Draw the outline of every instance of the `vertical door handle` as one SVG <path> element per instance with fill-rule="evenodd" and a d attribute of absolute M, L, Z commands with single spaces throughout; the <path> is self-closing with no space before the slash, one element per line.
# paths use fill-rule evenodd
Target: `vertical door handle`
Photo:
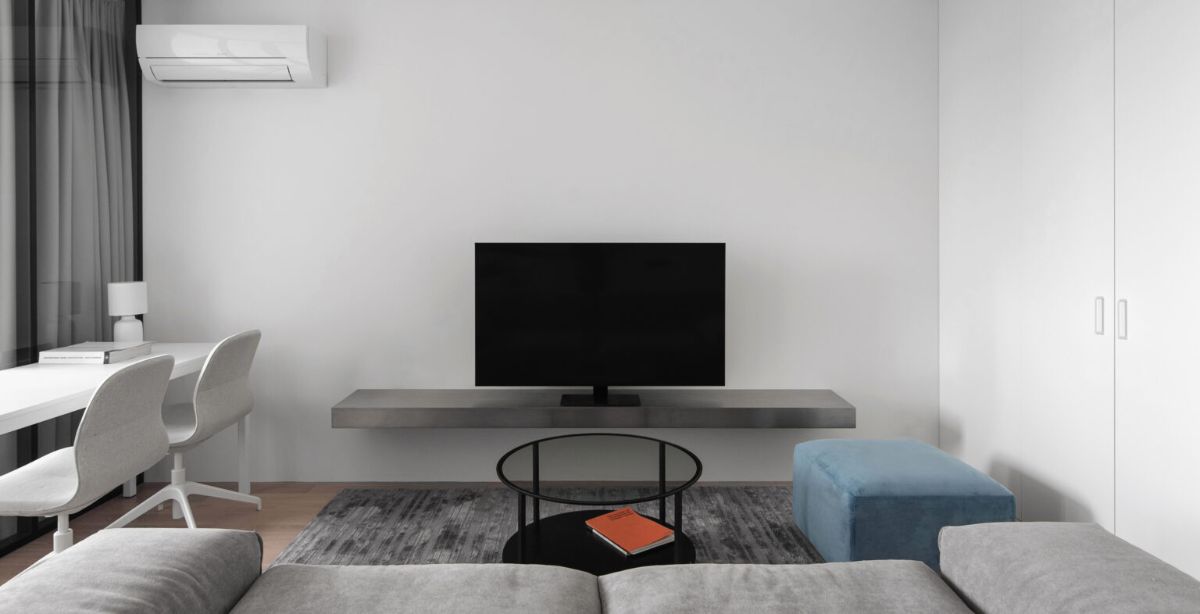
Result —
<path fill-rule="evenodd" d="M 1118 339 L 1127 339 L 1127 317 L 1128 307 L 1126 299 L 1121 299 L 1117 302 L 1116 325 L 1116 330 Z"/>
<path fill-rule="evenodd" d="M 1104 297 L 1096 297 L 1094 303 L 1094 331 L 1096 335 L 1105 335 L 1104 316 Z"/>

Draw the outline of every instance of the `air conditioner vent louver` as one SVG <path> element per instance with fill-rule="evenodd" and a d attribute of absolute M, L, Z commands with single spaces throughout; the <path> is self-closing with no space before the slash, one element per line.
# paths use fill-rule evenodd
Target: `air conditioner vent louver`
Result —
<path fill-rule="evenodd" d="M 137 46 L 140 63 L 145 79 L 162 85 L 176 87 L 322 87 L 326 85 L 324 38 L 306 26 L 158 25 L 138 25 L 137 30 Z"/>

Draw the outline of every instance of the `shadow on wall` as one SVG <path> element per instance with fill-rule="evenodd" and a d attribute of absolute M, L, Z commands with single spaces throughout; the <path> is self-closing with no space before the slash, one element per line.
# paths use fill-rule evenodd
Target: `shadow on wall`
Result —
<path fill-rule="evenodd" d="M 1094 512 L 1081 502 L 1040 480 L 1022 468 L 1016 461 L 998 455 L 989 460 L 986 467 L 977 467 L 1012 491 L 1016 497 L 1018 521 L 1050 521 L 1095 522 Z M 939 443 L 942 450 L 962 458 L 963 434 L 959 420 L 943 414 L 940 424 Z"/>
<path fill-rule="evenodd" d="M 938 444 L 939 448 L 948 453 L 961 458 L 962 454 L 962 445 L 963 441 L 961 423 L 960 419 L 942 414 L 939 419 Z"/>
<path fill-rule="evenodd" d="M 1062 492 L 1017 467 L 1006 459 L 994 459 L 986 470 L 991 476 L 1007 486 L 1016 495 L 1018 521 L 1046 521 L 1095 522 L 1095 517 L 1091 509 L 1081 502 Z"/>

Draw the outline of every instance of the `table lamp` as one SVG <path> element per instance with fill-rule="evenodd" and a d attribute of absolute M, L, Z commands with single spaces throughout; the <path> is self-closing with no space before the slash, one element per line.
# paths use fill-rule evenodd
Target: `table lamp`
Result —
<path fill-rule="evenodd" d="M 134 316 L 147 313 L 147 287 L 146 282 L 138 281 L 136 282 L 116 282 L 108 284 L 108 300 L 109 316 L 120 316 L 119 320 L 114 323 L 113 338 L 116 342 L 143 342 L 143 323 Z"/>

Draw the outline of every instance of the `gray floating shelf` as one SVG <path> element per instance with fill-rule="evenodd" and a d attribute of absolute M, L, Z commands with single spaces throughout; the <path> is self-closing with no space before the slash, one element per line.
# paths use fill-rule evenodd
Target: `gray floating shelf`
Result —
<path fill-rule="evenodd" d="M 629 392 L 641 395 L 641 407 L 564 407 L 559 404 L 563 393 L 589 393 L 589 389 L 518 389 L 469 388 L 463 389 L 359 389 L 332 408 L 332 427 L 337 428 L 774 428 L 855 428 L 856 408 L 831 390 L 817 389 L 772 390 L 720 389 L 640 389 L 612 390 L 610 394 Z"/>

